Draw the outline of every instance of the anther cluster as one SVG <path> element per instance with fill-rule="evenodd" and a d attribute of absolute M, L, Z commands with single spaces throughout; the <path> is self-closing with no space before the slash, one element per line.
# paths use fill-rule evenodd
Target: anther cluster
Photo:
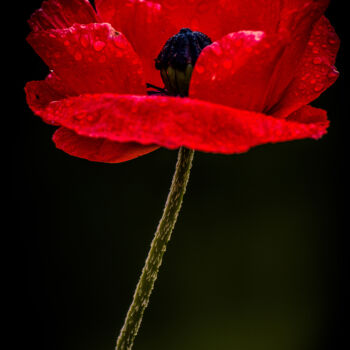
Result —
<path fill-rule="evenodd" d="M 170 66 L 176 69 L 185 71 L 188 64 L 194 66 L 203 48 L 211 44 L 212 42 L 208 36 L 200 32 L 192 30 L 188 28 L 182 28 L 179 33 L 173 36 L 168 40 L 159 54 L 155 61 L 155 66 L 157 70 L 166 69 Z"/>

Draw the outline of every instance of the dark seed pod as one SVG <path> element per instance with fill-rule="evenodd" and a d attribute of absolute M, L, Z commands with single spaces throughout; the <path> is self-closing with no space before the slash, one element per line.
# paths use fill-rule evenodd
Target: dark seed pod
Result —
<path fill-rule="evenodd" d="M 159 54 L 155 61 L 155 65 L 156 69 L 160 70 L 162 79 L 169 94 L 176 96 L 187 96 L 188 92 L 190 79 L 192 74 L 193 68 L 203 48 L 211 44 L 212 42 L 208 36 L 200 32 L 190 30 L 189 28 L 183 28 L 175 35 L 168 40 Z"/>

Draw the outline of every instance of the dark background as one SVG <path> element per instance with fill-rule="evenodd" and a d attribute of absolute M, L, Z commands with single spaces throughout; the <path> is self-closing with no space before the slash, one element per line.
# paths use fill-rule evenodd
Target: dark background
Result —
<path fill-rule="evenodd" d="M 337 66 L 341 74 L 339 81 L 312 104 L 328 110 L 331 126 L 327 135 L 319 141 L 307 140 L 257 147 L 245 154 L 229 156 L 196 153 L 191 177 L 183 208 L 134 349 L 170 350 L 219 349 L 260 350 L 335 350 L 344 348 L 343 341 L 348 337 L 348 325 L 345 316 L 348 312 L 347 265 L 348 246 L 347 209 L 348 172 L 345 167 L 348 159 L 347 132 L 349 114 L 348 103 L 349 90 L 344 81 L 349 69 L 345 67 L 346 23 L 340 14 L 346 10 L 339 1 L 333 1 L 328 11 L 328 16 L 342 40 Z M 29 32 L 26 22 L 32 12 L 42 4 L 39 0 L 22 2 L 18 8 L 19 50 L 20 65 L 16 71 L 16 109 L 12 146 L 13 156 L 13 212 L 11 244 L 5 248 L 10 252 L 5 267 L 9 273 L 11 297 L 8 303 L 11 309 L 16 333 L 11 348 L 34 348 L 38 350 L 82 350 L 113 349 L 166 198 L 176 160 L 176 152 L 163 149 L 129 162 L 113 165 L 94 163 L 69 156 L 55 148 L 51 138 L 54 129 L 34 116 L 26 105 L 23 89 L 26 81 L 44 79 L 48 69 L 24 40 Z"/>

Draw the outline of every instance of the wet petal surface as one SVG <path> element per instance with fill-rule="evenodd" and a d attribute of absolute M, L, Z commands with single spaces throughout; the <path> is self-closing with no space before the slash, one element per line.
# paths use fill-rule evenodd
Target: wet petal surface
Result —
<path fill-rule="evenodd" d="M 53 140 L 56 145 L 56 147 L 73 156 L 86 159 L 92 161 L 110 163 L 118 163 L 127 161 L 149 153 L 157 149 L 157 146 L 144 146 L 134 142 L 126 143 L 121 143 L 101 138 L 94 138 L 81 136 L 68 129 L 61 127 L 54 133 Z"/>
<path fill-rule="evenodd" d="M 279 119 L 262 114 L 230 108 L 201 101 L 184 98 L 161 97 L 106 94 L 96 94 L 94 95 L 84 95 L 50 103 L 46 108 L 35 110 L 37 114 L 45 119 L 69 129 L 82 136 L 107 139 L 111 141 L 124 142 L 135 142 L 146 145 L 156 145 L 173 149 L 183 146 L 200 151 L 229 154 L 247 151 L 251 147 L 265 143 L 271 143 L 311 137 L 318 138 L 325 134 L 328 124 L 325 120 L 325 112 L 317 109 L 312 109 L 314 123 L 303 123 Z"/>
<path fill-rule="evenodd" d="M 41 31 L 51 29 L 61 29 L 69 27 L 76 23 L 84 24 L 100 22 L 99 18 L 88 0 L 49 0 L 43 2 L 41 8 L 34 12 L 28 21 L 30 26 L 33 31 Z"/>
<path fill-rule="evenodd" d="M 41 32 L 32 32 L 27 39 L 30 44 L 45 62 L 62 80 L 67 87 L 77 93 L 99 93 L 104 92 L 146 94 L 146 87 L 141 62 L 128 41 L 121 33 L 117 33 L 109 24 L 90 24 L 88 25 L 74 25 L 70 28 L 53 30 Z"/>

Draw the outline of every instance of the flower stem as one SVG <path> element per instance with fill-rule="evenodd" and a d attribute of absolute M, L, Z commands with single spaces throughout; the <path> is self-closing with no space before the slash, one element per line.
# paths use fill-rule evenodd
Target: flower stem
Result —
<path fill-rule="evenodd" d="M 125 320 L 117 341 L 116 350 L 131 350 L 142 320 L 143 314 L 148 304 L 162 261 L 163 256 L 175 225 L 182 203 L 189 177 L 194 153 L 195 151 L 184 148 L 180 148 L 175 171 L 170 189 L 163 213 L 154 237 L 144 266 L 130 306 Z"/>

